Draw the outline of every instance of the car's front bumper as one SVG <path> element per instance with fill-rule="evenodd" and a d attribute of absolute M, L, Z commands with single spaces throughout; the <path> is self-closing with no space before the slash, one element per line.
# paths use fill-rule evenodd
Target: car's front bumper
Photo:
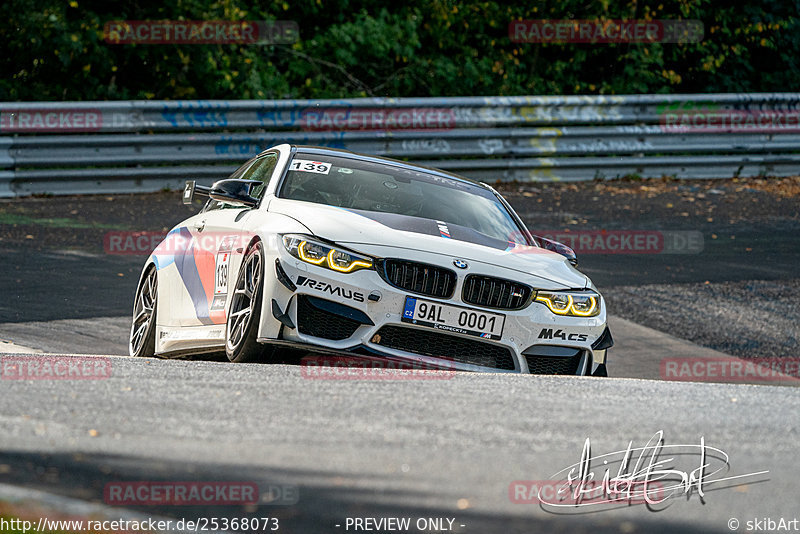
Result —
<path fill-rule="evenodd" d="M 448 299 L 417 295 L 389 284 L 375 270 L 361 270 L 347 275 L 302 262 L 280 250 L 275 256 L 266 258 L 264 302 L 258 341 L 264 343 L 275 342 L 340 354 L 356 353 L 378 355 L 394 361 L 409 362 L 425 367 L 475 371 L 589 375 L 604 370 L 608 343 L 605 306 L 602 301 L 599 316 L 586 318 L 554 315 L 544 305 L 533 302 L 520 310 L 502 310 L 483 308 L 461 301 L 461 288 L 464 278 L 460 272 L 452 298 Z M 442 303 L 505 314 L 505 323 L 500 340 L 491 340 L 414 325 L 401 320 L 407 295 Z"/>

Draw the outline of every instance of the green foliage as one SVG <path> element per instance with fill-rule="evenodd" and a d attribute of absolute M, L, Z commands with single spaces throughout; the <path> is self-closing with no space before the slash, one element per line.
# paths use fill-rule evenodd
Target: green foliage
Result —
<path fill-rule="evenodd" d="M 0 6 L 0 40 L 5 51 L 0 56 L 0 101 L 155 99 L 250 99 L 492 95 L 759 92 L 796 90 L 800 79 L 800 26 L 795 2 L 766 0 L 757 5 L 713 5 L 710 0 L 595 2 L 586 5 L 574 0 L 492 1 L 457 3 L 450 0 L 408 0 L 391 4 L 372 0 L 329 2 L 318 0 L 168 0 L 158 3 L 123 0 L 5 0 Z M 510 21 L 532 19 L 698 19 L 705 25 L 704 39 L 699 43 L 606 44 L 513 43 L 507 34 Z M 104 23 L 116 20 L 282 20 L 297 21 L 301 40 L 290 45 L 238 44 L 176 45 L 112 44 L 103 39 Z"/>

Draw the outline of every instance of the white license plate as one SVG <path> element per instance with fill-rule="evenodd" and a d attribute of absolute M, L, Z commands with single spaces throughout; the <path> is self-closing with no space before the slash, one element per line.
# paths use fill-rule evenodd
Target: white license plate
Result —
<path fill-rule="evenodd" d="M 401 320 L 407 323 L 489 339 L 500 339 L 503 331 L 505 315 L 477 310 L 425 300 L 407 296 Z"/>

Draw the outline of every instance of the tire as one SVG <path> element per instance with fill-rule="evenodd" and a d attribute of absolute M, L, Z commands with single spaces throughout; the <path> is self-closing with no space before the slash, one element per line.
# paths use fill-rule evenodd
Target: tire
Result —
<path fill-rule="evenodd" d="M 129 338 L 129 354 L 134 357 L 151 357 L 155 355 L 155 329 L 157 302 L 157 272 L 154 266 L 150 266 L 137 289 L 134 302 L 132 323 Z"/>
<path fill-rule="evenodd" d="M 257 362 L 262 360 L 266 347 L 260 344 L 256 340 L 259 322 L 261 313 L 265 270 L 264 263 L 263 246 L 260 242 L 256 242 L 247 250 L 238 275 L 226 322 L 225 348 L 228 359 L 233 362 Z"/>

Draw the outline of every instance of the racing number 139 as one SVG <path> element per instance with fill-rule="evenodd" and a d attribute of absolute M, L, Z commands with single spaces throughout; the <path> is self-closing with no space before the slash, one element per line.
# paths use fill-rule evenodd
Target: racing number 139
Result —
<path fill-rule="evenodd" d="M 227 264 L 222 264 L 217 267 L 217 286 L 223 287 L 227 285 L 227 278 L 228 274 L 227 271 L 228 267 Z"/>
<path fill-rule="evenodd" d="M 291 170 L 296 170 L 323 174 L 327 174 L 330 169 L 330 165 L 324 162 L 320 162 L 305 160 L 294 160 L 290 166 Z"/>
<path fill-rule="evenodd" d="M 217 255 L 215 274 L 215 294 L 227 293 L 228 279 L 228 273 L 230 253 L 228 251 Z"/>

